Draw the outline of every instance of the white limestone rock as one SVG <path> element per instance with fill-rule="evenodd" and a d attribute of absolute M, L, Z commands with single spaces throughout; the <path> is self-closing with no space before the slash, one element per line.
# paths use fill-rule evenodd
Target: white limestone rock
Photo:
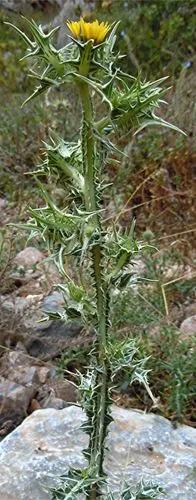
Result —
<path fill-rule="evenodd" d="M 193 477 L 193 468 L 196 461 L 196 429 L 180 424 L 177 429 L 173 428 L 171 423 L 164 418 L 153 414 L 146 414 L 137 410 L 126 410 L 121 408 L 113 407 L 113 415 L 114 421 L 111 425 L 108 440 L 109 449 L 105 463 L 105 468 L 108 472 L 110 485 L 116 493 L 116 498 L 120 498 L 117 493 L 124 480 L 136 484 L 142 477 L 144 481 L 152 480 L 163 487 L 165 492 L 158 498 L 172 500 L 192 500 L 196 498 L 196 490 Z M 58 476 L 66 472 L 69 467 L 83 467 L 87 464 L 81 450 L 87 446 L 88 438 L 80 429 L 80 425 L 86 419 L 80 407 L 73 406 L 62 410 L 49 409 L 36 411 L 0 443 L 0 498 L 7 500 L 51 500 L 50 487 L 58 484 Z"/>

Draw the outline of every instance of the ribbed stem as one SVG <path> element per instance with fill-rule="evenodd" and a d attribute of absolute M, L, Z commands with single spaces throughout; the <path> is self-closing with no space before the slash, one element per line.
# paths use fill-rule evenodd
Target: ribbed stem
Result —
<path fill-rule="evenodd" d="M 107 363 L 105 353 L 106 353 L 107 333 L 107 310 L 105 285 L 102 276 L 102 248 L 100 243 L 92 247 L 92 253 L 93 269 L 95 281 L 97 306 L 98 328 L 97 326 L 96 361 L 97 366 L 94 368 L 100 367 L 97 372 L 96 407 L 97 413 L 94 417 L 95 425 L 91 432 L 90 441 L 90 453 L 89 464 L 91 469 L 96 471 L 97 479 L 103 472 L 104 444 L 106 430 L 107 408 Z M 97 157 L 96 156 L 96 144 L 93 129 L 93 110 L 88 83 L 79 81 L 79 88 L 83 111 L 82 143 L 83 151 L 84 177 L 85 186 L 84 187 L 85 206 L 87 211 L 97 211 L 97 203 L 95 174 Z M 93 218 L 93 226 L 100 235 L 101 240 L 101 223 L 99 215 L 95 214 Z M 98 496 L 98 485 L 94 484 L 87 497 L 90 500 L 95 500 Z M 79 70 L 83 76 L 87 76 L 89 69 L 89 63 L 83 61 Z"/>

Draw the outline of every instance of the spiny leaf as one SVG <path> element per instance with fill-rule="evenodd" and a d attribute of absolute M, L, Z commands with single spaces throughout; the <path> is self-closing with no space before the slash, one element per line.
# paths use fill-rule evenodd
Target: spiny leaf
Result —
<path fill-rule="evenodd" d="M 82 168 L 81 147 L 80 143 L 67 143 L 61 139 L 56 138 L 57 142 L 53 142 L 53 144 L 44 143 L 46 148 L 46 158 L 43 164 L 44 169 L 48 170 L 52 173 L 57 171 L 58 175 L 60 171 L 68 180 L 79 193 L 83 192 L 84 188 L 84 178 L 81 172 Z"/>
<path fill-rule="evenodd" d="M 52 500 L 78 500 L 78 495 L 87 493 L 91 485 L 95 484 L 96 478 L 92 474 L 90 468 L 85 468 L 81 470 L 73 469 L 72 468 L 69 472 L 67 476 L 61 476 L 61 483 L 59 487 L 53 488 L 50 490 L 52 494 Z"/>
<path fill-rule="evenodd" d="M 144 121 L 144 123 L 138 128 L 134 134 L 135 135 L 136 135 L 142 131 L 145 128 L 149 126 L 163 126 L 167 128 L 169 128 L 184 135 L 185 136 L 187 136 L 187 134 L 176 126 L 168 122 L 161 118 L 154 115 L 153 117 L 152 115 L 152 119 Z"/>
<path fill-rule="evenodd" d="M 11 23 L 6 21 L 5 24 L 11 26 L 16 32 L 20 34 L 20 35 L 29 47 L 33 48 L 31 49 L 35 48 L 35 46 L 34 42 L 29 39 L 25 33 L 16 26 Z"/>
<path fill-rule="evenodd" d="M 43 84 L 36 87 L 32 94 L 23 102 L 21 107 L 23 108 L 25 105 L 33 99 L 37 97 L 46 91 L 50 86 L 50 84 L 45 82 L 45 84 L 43 81 Z"/>
<path fill-rule="evenodd" d="M 109 107 L 111 111 L 113 108 L 112 102 L 108 99 L 102 90 L 102 85 L 101 85 L 97 82 L 95 82 L 91 79 L 83 76 L 78 73 L 76 73 L 72 72 L 73 76 L 80 81 L 83 81 L 87 83 L 99 94 L 102 99 L 102 101 L 106 103 Z"/>
<path fill-rule="evenodd" d="M 106 42 L 104 45 L 104 57 L 108 57 L 110 54 L 110 57 L 113 50 L 116 40 L 116 32 L 119 26 L 121 21 L 117 21 L 114 25 L 113 29 L 112 30 L 106 40 Z"/>

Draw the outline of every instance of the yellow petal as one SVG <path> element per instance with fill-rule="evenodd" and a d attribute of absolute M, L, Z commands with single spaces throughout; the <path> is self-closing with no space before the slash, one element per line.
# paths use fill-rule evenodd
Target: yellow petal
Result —
<path fill-rule="evenodd" d="M 93 23 L 89 23 L 88 30 L 89 39 L 94 39 L 94 36 Z"/>
<path fill-rule="evenodd" d="M 94 40 L 96 40 L 97 36 L 97 28 L 98 30 L 96 23 L 97 22 L 92 22 L 91 25 L 91 38 Z"/>
<path fill-rule="evenodd" d="M 85 38 L 85 22 L 83 18 L 81 18 L 80 21 L 80 34 L 82 38 Z"/>
<path fill-rule="evenodd" d="M 81 17 L 79 21 L 67 21 L 67 25 L 70 30 L 72 33 L 76 38 L 80 38 L 84 41 L 90 40 L 91 38 L 94 42 L 98 43 L 102 42 L 110 29 L 110 25 L 106 22 L 107 23 L 103 22 L 99 23 L 97 19 L 91 22 L 87 22 L 82 18 Z"/>
<path fill-rule="evenodd" d="M 68 27 L 74 36 L 77 37 L 80 35 L 80 26 L 79 22 L 75 22 L 71 21 L 73 22 L 68 21 L 67 24 Z"/>

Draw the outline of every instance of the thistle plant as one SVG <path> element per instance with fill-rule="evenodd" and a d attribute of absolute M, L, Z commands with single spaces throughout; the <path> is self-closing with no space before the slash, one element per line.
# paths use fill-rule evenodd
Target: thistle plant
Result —
<path fill-rule="evenodd" d="M 123 230 L 118 225 L 109 227 L 104 221 L 104 166 L 114 157 L 118 157 L 122 154 L 115 145 L 115 138 L 126 133 L 135 134 L 150 125 L 161 125 L 179 130 L 155 114 L 167 89 L 162 89 L 161 85 L 165 78 L 152 82 L 142 81 L 140 75 L 134 77 L 122 71 L 120 65 L 121 55 L 114 50 L 118 23 L 111 25 L 104 22 L 68 21 L 67 26 L 70 32 L 70 42 L 64 47 L 57 50 L 52 41 L 58 27 L 46 34 L 35 22 L 26 19 L 29 35 L 15 27 L 28 46 L 25 58 L 31 58 L 34 63 L 30 73 L 31 78 L 38 82 L 33 93 L 26 102 L 46 92 L 52 87 L 62 87 L 66 89 L 73 85 L 80 98 L 82 113 L 82 121 L 78 139 L 72 142 L 51 134 L 49 143 L 44 144 L 45 151 L 42 164 L 38 168 L 36 176 L 45 205 L 39 208 L 29 208 L 30 220 L 25 226 L 30 230 L 33 237 L 41 234 L 66 282 L 58 286 L 64 296 L 64 312 L 52 313 L 52 318 L 59 318 L 66 322 L 76 320 L 94 332 L 95 338 L 89 360 L 89 366 L 85 375 L 78 373 L 78 389 L 80 397 L 80 403 L 86 414 L 87 420 L 83 428 L 89 435 L 89 446 L 84 452 L 88 464 L 84 470 L 70 470 L 68 476 L 64 477 L 62 487 L 54 493 L 54 498 L 70 499 L 74 500 L 80 494 L 91 500 L 98 498 L 105 490 L 107 499 L 115 497 L 107 489 L 103 463 L 108 425 L 112 419 L 110 409 L 112 398 L 112 392 L 118 385 L 119 372 L 129 378 L 131 384 L 136 380 L 143 384 L 153 398 L 148 385 L 148 372 L 146 368 L 146 359 L 141 359 L 136 342 L 131 339 L 112 339 L 111 332 L 110 310 L 113 295 L 121 292 L 130 283 L 132 258 L 142 250 L 143 244 L 135 239 L 134 221 L 130 221 L 130 227 Z M 47 184 L 42 181 L 42 176 L 57 180 L 66 192 L 64 208 L 60 208 L 48 192 Z M 78 272 L 74 279 L 66 273 L 64 262 L 68 255 L 73 259 Z M 126 485 L 121 498 L 133 498 L 130 488 Z"/>

